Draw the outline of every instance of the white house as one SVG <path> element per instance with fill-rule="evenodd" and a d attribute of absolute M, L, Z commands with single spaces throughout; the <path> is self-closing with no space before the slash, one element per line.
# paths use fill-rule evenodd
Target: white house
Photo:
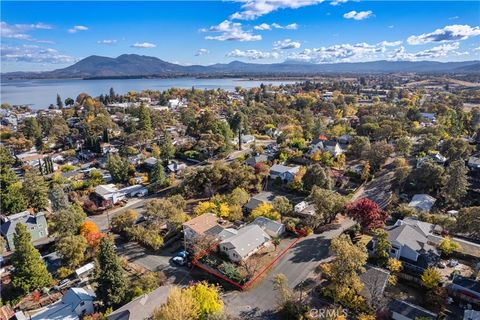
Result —
<path fill-rule="evenodd" d="M 79 279 L 82 281 L 88 279 L 94 272 L 95 266 L 93 262 L 91 262 L 82 266 L 75 270 L 75 273 L 78 279 Z"/>
<path fill-rule="evenodd" d="M 255 142 L 255 136 L 251 135 L 241 135 L 241 140 L 242 144 L 247 144 Z"/>
<path fill-rule="evenodd" d="M 261 248 L 269 243 L 271 239 L 269 235 L 259 226 L 255 224 L 250 224 L 238 230 L 237 234 L 230 237 L 220 242 L 219 247 L 222 252 L 226 253 L 231 261 L 235 262 L 239 262 L 246 259 Z"/>
<path fill-rule="evenodd" d="M 282 235 L 285 231 L 285 225 L 279 222 L 270 219 L 265 217 L 258 217 L 250 224 L 257 225 L 263 229 L 269 236 L 274 237 L 278 237 Z"/>
<path fill-rule="evenodd" d="M 345 153 L 345 151 L 337 141 L 320 141 L 313 143 L 310 147 L 309 155 L 310 154 L 312 154 L 318 151 L 324 152 L 328 151 L 331 155 L 335 157 L 341 154 Z"/>
<path fill-rule="evenodd" d="M 116 204 L 126 198 L 126 194 L 120 190 L 113 184 L 107 184 L 105 185 L 100 185 L 96 187 L 94 191 L 96 195 L 100 197 L 103 201 L 102 206 L 106 205 L 107 204 Z"/>
<path fill-rule="evenodd" d="M 93 303 L 95 299 L 95 294 L 92 292 L 82 288 L 69 288 L 61 300 L 48 306 L 39 313 L 31 317 L 31 320 L 50 320 L 54 319 L 71 320 L 77 320 L 86 315 L 92 314 L 94 311 L 94 307 Z"/>
<path fill-rule="evenodd" d="M 430 212 L 431 208 L 432 208 L 436 201 L 437 200 L 433 197 L 429 195 L 425 194 L 415 194 L 412 199 L 408 205 L 408 206 L 413 208 L 417 210 L 418 211 L 423 211 Z"/>
<path fill-rule="evenodd" d="M 293 181 L 294 178 L 300 169 L 300 166 L 288 167 L 290 166 L 281 165 L 275 164 L 277 165 L 273 165 L 270 169 L 270 177 L 271 179 L 275 179 L 280 178 L 282 181 L 287 182 Z"/>

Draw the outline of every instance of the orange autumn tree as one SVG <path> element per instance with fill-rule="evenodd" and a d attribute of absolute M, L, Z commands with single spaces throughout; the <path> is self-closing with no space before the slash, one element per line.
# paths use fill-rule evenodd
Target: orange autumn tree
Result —
<path fill-rule="evenodd" d="M 105 234 L 101 232 L 97 225 L 94 222 L 90 221 L 86 221 L 81 224 L 80 229 L 80 234 L 86 239 L 89 246 L 93 249 L 97 248 L 99 244 L 101 239 L 105 236 Z"/>

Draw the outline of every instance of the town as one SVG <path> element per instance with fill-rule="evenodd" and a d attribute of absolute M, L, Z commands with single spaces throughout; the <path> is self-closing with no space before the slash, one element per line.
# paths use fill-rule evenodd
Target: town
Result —
<path fill-rule="evenodd" d="M 216 89 L 189 89 L 149 90 L 119 94 L 113 89 L 95 98 L 84 92 L 75 97 L 57 97 L 57 103 L 41 110 L 5 103 L 1 106 L 1 298 L 0 319 L 249 319 L 480 319 L 480 88 L 473 78 L 406 74 L 325 77 L 277 86 L 265 84 L 254 88 Z"/>

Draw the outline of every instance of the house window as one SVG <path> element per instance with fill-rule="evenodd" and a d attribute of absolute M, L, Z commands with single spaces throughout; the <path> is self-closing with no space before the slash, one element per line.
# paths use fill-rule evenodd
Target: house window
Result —
<path fill-rule="evenodd" d="M 391 254 L 396 254 L 397 250 L 393 248 L 391 248 L 390 251 Z"/>
<path fill-rule="evenodd" d="M 80 303 L 80 306 L 84 306 L 85 304 L 84 300 L 83 302 L 82 300 Z"/>

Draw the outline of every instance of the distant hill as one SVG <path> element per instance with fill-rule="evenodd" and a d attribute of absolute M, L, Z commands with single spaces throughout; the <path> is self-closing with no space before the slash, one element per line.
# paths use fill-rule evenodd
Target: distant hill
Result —
<path fill-rule="evenodd" d="M 266 64 L 248 63 L 233 61 L 227 64 L 217 64 L 206 66 L 197 65 L 185 66 L 167 62 L 155 57 L 132 54 L 125 54 L 114 58 L 92 55 L 66 68 L 43 72 L 17 72 L 2 74 L 2 77 L 11 78 L 46 78 L 102 78 L 145 77 L 161 77 L 194 75 L 201 76 L 268 75 L 276 75 L 280 76 L 291 75 L 311 75 L 325 73 L 392 73 L 405 72 L 428 73 L 463 73 L 480 72 L 480 61 L 450 62 L 445 63 L 430 61 L 382 61 L 347 63 L 316 64 L 291 61 L 286 61 L 282 63 Z"/>

